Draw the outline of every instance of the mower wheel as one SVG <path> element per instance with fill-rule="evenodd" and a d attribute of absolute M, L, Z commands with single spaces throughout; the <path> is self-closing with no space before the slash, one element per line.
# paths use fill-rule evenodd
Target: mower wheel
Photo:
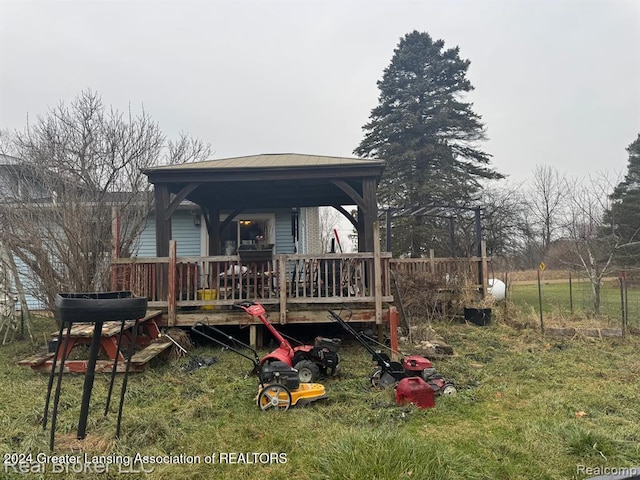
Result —
<path fill-rule="evenodd" d="M 377 388 L 381 387 L 380 382 L 383 372 L 383 371 L 382 367 L 377 367 L 375 371 L 371 374 L 370 379 L 371 385 L 376 388 Z"/>
<path fill-rule="evenodd" d="M 300 362 L 306 359 L 307 358 L 307 354 L 305 352 L 301 351 L 297 351 L 294 355 L 292 359 L 292 365 L 295 365 Z"/>
<path fill-rule="evenodd" d="M 298 370 L 299 378 L 301 383 L 311 383 L 315 381 L 319 378 L 320 374 L 319 366 L 310 360 L 303 360 L 294 365 L 294 369 Z"/>
<path fill-rule="evenodd" d="M 257 403 L 261 410 L 275 409 L 278 410 L 286 410 L 291 406 L 292 400 L 291 394 L 287 387 L 281 384 L 274 383 L 265 386 L 260 392 L 257 399 Z"/>
<path fill-rule="evenodd" d="M 456 395 L 457 391 L 456 387 L 451 383 L 446 383 L 442 388 L 439 393 L 441 394 L 439 395 Z"/>

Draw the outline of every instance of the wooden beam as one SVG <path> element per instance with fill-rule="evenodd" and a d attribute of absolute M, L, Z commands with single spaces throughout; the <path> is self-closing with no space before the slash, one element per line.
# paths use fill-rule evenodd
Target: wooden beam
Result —
<path fill-rule="evenodd" d="M 367 210 L 367 206 L 362 196 L 352 187 L 348 183 L 343 180 L 330 180 L 331 182 L 352 198 L 357 205 L 366 212 Z"/>
<path fill-rule="evenodd" d="M 188 313 L 178 313 L 175 326 L 185 327 L 194 325 L 196 322 L 201 321 L 206 317 L 206 321 L 212 325 L 244 325 L 251 324 L 262 325 L 261 321 L 248 318 L 246 314 L 237 312 L 230 310 L 224 311 L 212 311 Z M 287 325 L 298 324 L 333 323 L 328 317 L 326 309 L 318 309 L 316 310 L 292 310 L 287 313 Z M 360 308 L 353 308 L 351 318 L 348 322 L 375 323 L 375 310 L 371 306 Z M 383 313 L 383 322 L 379 327 L 384 328 L 389 313 L 386 309 Z M 168 320 L 163 325 L 168 324 Z"/>
<path fill-rule="evenodd" d="M 177 208 L 184 199 L 191 193 L 201 185 L 201 183 L 190 183 L 181 189 L 175 196 L 168 206 L 164 213 L 165 217 L 165 220 L 169 220 Z"/>
<path fill-rule="evenodd" d="M 219 224 L 219 232 L 222 233 L 227 226 L 232 222 L 235 217 L 241 213 L 244 209 L 245 208 L 238 208 L 234 210 Z"/>
<path fill-rule="evenodd" d="M 354 229 L 357 229 L 357 221 L 355 217 L 343 207 L 340 205 L 331 205 L 337 210 L 353 225 Z"/>

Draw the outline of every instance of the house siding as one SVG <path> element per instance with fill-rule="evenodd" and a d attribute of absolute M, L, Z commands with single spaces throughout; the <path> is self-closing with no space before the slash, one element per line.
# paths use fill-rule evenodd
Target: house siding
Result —
<path fill-rule="evenodd" d="M 199 256 L 201 251 L 201 244 L 200 227 L 195 227 L 193 219 L 193 215 L 186 211 L 177 211 L 172 218 L 172 239 L 176 240 L 177 244 L 177 256 Z M 150 215 L 138 241 L 137 252 L 137 257 L 156 257 L 156 252 L 155 218 L 154 215 Z"/>
<path fill-rule="evenodd" d="M 280 210 L 275 213 L 275 221 L 276 225 L 275 230 L 275 254 L 281 254 L 294 253 L 295 248 L 294 241 L 291 230 L 291 211 L 287 209 L 285 210 Z"/>
<path fill-rule="evenodd" d="M 36 285 L 32 280 L 33 276 L 29 272 L 29 270 L 25 264 L 18 258 L 14 256 L 14 260 L 18 272 L 19 278 L 25 292 L 25 298 L 28 310 L 41 310 L 45 309 L 45 304 L 27 292 L 36 290 Z M 16 302 L 16 310 L 21 310 L 21 306 L 20 302 Z M 15 295 L 15 287 L 13 287 L 11 294 Z"/>

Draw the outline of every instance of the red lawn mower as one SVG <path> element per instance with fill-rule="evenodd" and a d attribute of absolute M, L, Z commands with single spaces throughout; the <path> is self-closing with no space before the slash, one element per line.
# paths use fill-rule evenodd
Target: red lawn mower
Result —
<path fill-rule="evenodd" d="M 455 385 L 451 382 L 445 381 L 443 377 L 437 373 L 430 360 L 420 355 L 413 355 L 405 356 L 400 362 L 392 361 L 388 355 L 374 349 L 370 344 L 373 343 L 388 348 L 365 334 L 356 330 L 336 312 L 329 310 L 329 317 L 339 324 L 359 341 L 372 356 L 373 360 L 377 362 L 377 367 L 369 378 L 373 387 L 383 387 L 394 386 L 404 378 L 415 377 L 420 377 L 431 387 L 436 394 L 445 395 L 451 395 L 457 393 Z"/>
<path fill-rule="evenodd" d="M 258 407 L 262 410 L 287 410 L 290 406 L 307 404 L 314 401 L 327 398 L 325 388 L 322 384 L 301 382 L 299 374 L 295 369 L 280 361 L 274 361 L 260 366 L 259 359 L 255 350 L 249 346 L 211 325 L 207 325 L 198 321 L 191 329 L 192 333 L 198 335 L 223 347 L 223 349 L 231 351 L 251 361 L 253 365 L 252 373 L 256 374 L 259 380 L 259 386 L 256 400 Z M 239 348 L 250 350 L 251 356 Z"/>
<path fill-rule="evenodd" d="M 263 357 L 260 361 L 260 366 L 277 361 L 282 362 L 298 371 L 301 383 L 313 382 L 324 376 L 334 376 L 338 374 L 340 369 L 340 360 L 338 352 L 342 341 L 337 338 L 316 337 L 313 345 L 301 345 L 294 347 L 276 330 L 266 317 L 264 307 L 256 302 L 244 302 L 234 306 L 242 309 L 250 315 L 259 319 L 279 343 L 278 348 Z"/>

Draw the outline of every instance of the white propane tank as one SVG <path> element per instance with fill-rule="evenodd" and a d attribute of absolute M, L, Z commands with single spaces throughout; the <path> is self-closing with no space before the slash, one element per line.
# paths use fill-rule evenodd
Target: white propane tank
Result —
<path fill-rule="evenodd" d="M 504 282 L 498 279 L 493 278 L 488 280 L 488 293 L 493 296 L 496 301 L 504 300 L 506 297 L 506 286 Z"/>

